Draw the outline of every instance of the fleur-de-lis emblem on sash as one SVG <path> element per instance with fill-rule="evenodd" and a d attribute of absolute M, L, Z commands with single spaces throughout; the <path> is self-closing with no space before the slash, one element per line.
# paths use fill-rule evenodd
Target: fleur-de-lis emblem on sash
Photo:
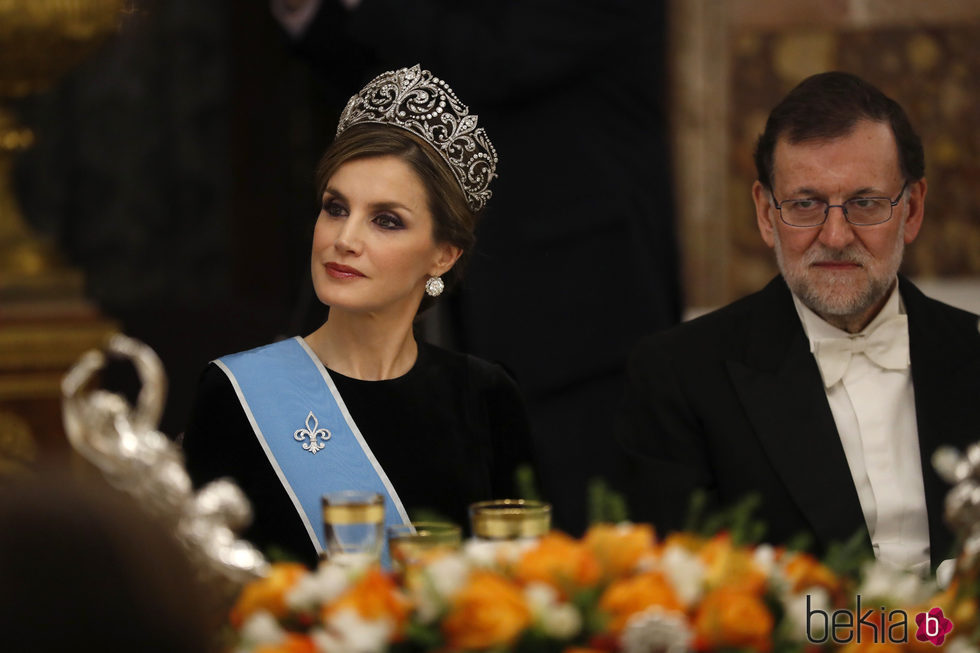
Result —
<path fill-rule="evenodd" d="M 306 424 L 305 428 L 299 429 L 294 432 L 294 439 L 299 442 L 303 442 L 302 448 L 314 454 L 325 447 L 324 443 L 329 440 L 332 436 L 331 432 L 325 428 L 319 428 L 318 420 L 311 410 L 306 419 Z M 305 442 L 308 437 L 309 442 Z"/>

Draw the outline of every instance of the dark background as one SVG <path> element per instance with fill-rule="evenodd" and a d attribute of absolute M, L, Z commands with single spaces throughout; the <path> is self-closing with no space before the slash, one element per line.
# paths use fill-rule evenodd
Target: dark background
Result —
<path fill-rule="evenodd" d="M 36 131 L 36 145 L 21 156 L 15 167 L 15 179 L 24 214 L 37 231 L 54 236 L 64 256 L 86 275 L 86 294 L 128 334 L 149 343 L 163 359 L 170 381 L 170 396 L 160 430 L 174 436 L 183 429 L 201 370 L 211 358 L 262 344 L 296 330 L 296 312 L 308 273 L 308 242 L 317 209 L 313 180 L 316 159 L 331 139 L 336 116 L 323 114 L 329 90 L 290 48 L 264 1 L 163 0 L 136 3 L 137 12 L 123 17 L 119 33 L 46 93 L 16 103 L 23 122 Z"/>

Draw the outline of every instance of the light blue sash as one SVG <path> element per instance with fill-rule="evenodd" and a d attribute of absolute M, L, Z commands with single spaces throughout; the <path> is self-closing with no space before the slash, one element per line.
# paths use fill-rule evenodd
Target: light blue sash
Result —
<path fill-rule="evenodd" d="M 256 436 L 297 511 L 318 553 L 322 553 L 325 547 L 322 519 L 321 497 L 325 493 L 344 490 L 375 491 L 385 497 L 385 526 L 411 523 L 395 490 L 358 429 L 326 369 L 301 337 L 291 339 L 244 352 L 226 356 L 213 362 L 229 377 Z M 381 558 L 386 567 L 390 563 L 386 544 Z"/>

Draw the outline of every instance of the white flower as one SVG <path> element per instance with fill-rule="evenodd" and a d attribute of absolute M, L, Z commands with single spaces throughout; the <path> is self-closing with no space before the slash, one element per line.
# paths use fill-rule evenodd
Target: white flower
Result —
<path fill-rule="evenodd" d="M 829 595 L 825 589 L 815 587 L 808 589 L 806 594 L 788 594 L 781 597 L 785 612 L 786 626 L 785 635 L 794 641 L 803 641 L 807 639 L 807 632 L 815 640 L 823 639 L 827 622 L 821 615 L 811 615 L 808 632 L 807 627 L 807 597 L 809 596 L 809 607 L 811 612 L 821 610 L 828 614 L 831 608 Z"/>
<path fill-rule="evenodd" d="M 439 557 L 429 564 L 425 570 L 438 596 L 443 599 L 447 599 L 458 591 L 465 583 L 469 575 L 471 567 L 466 558 L 458 554 L 452 554 Z"/>
<path fill-rule="evenodd" d="M 350 587 L 351 581 L 349 572 L 340 566 L 325 563 L 320 565 L 315 572 L 304 576 L 288 592 L 285 597 L 286 605 L 293 610 L 311 609 L 335 599 Z"/>
<path fill-rule="evenodd" d="M 706 571 L 704 565 L 698 557 L 680 546 L 670 545 L 664 551 L 660 560 L 660 567 L 672 585 L 678 597 L 685 606 L 693 605 L 701 596 L 703 592 L 703 581 Z"/>
<path fill-rule="evenodd" d="M 463 544 L 463 555 L 475 566 L 486 568 L 495 568 L 500 562 L 511 563 L 516 563 L 525 552 L 537 546 L 538 542 L 537 538 L 524 538 L 513 540 L 483 540 L 472 537 Z"/>
<path fill-rule="evenodd" d="M 394 627 L 389 619 L 364 620 L 352 609 L 343 609 L 333 614 L 325 621 L 323 629 L 314 629 L 310 631 L 311 638 L 319 651 L 323 653 L 380 653 L 386 649 Z"/>
<path fill-rule="evenodd" d="M 239 650 L 249 650 L 255 646 L 269 644 L 276 645 L 282 643 L 285 639 L 286 634 L 272 615 L 265 610 L 254 612 L 242 626 L 240 630 L 240 637 L 245 647 Z"/>
<path fill-rule="evenodd" d="M 492 541 L 471 538 L 464 543 L 463 549 L 463 553 L 472 564 L 479 567 L 488 568 L 495 566 L 500 543 Z"/>
<path fill-rule="evenodd" d="M 924 601 L 936 593 L 937 589 L 934 581 L 924 579 L 917 574 L 900 568 L 888 563 L 876 560 L 867 564 L 863 568 L 863 579 L 857 593 L 861 596 L 863 601 L 869 602 L 873 599 L 890 599 L 900 605 L 914 605 Z"/>
<path fill-rule="evenodd" d="M 625 653 L 683 653 L 691 649 L 693 636 L 683 615 L 679 613 L 666 611 L 658 606 L 633 615 L 627 622 L 620 640 Z"/>
<path fill-rule="evenodd" d="M 778 568 L 775 549 L 770 545 L 766 544 L 762 544 L 755 547 L 753 551 L 753 561 L 758 568 L 768 577 L 772 575 Z"/>
<path fill-rule="evenodd" d="M 470 561 L 462 555 L 456 554 L 450 554 L 438 558 L 426 566 L 423 571 L 422 582 L 412 585 L 412 597 L 417 609 L 416 614 L 421 623 L 431 623 L 442 613 L 450 598 L 460 590 L 465 583 L 469 575 L 471 567 Z"/>
<path fill-rule="evenodd" d="M 535 619 L 545 634 L 558 639 L 569 639 L 578 633 L 582 626 L 582 619 L 579 610 L 569 603 L 561 602 L 557 591 L 550 585 L 538 582 L 531 582 L 524 589 L 525 598 Z"/>
<path fill-rule="evenodd" d="M 530 608 L 534 614 L 543 612 L 558 603 L 558 593 L 553 587 L 545 583 L 539 582 L 530 582 L 524 589 L 524 594 Z"/>
<path fill-rule="evenodd" d="M 542 613 L 540 619 L 542 629 L 549 636 L 560 639 L 569 639 L 578 634 L 582 626 L 582 618 L 578 609 L 570 603 L 560 603 Z"/>

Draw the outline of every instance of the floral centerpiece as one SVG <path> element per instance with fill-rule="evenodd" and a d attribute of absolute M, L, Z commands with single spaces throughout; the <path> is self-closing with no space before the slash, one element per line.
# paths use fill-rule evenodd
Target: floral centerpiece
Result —
<path fill-rule="evenodd" d="M 231 613 L 235 651 L 258 653 L 293 652 L 363 653 L 373 651 L 552 651 L 569 653 L 604 652 L 759 651 L 784 652 L 839 648 L 849 651 L 930 651 L 938 646 L 957 652 L 976 650 L 977 603 L 972 582 L 957 578 L 942 592 L 933 582 L 868 561 L 858 574 L 838 573 L 812 555 L 764 545 L 740 545 L 726 532 L 710 537 L 681 533 L 658 540 L 648 524 L 594 525 L 581 540 L 556 532 L 529 543 L 469 541 L 460 550 L 429 557 L 395 575 L 375 567 L 354 569 L 324 562 L 315 571 L 292 563 L 276 563 L 268 576 L 245 587 Z"/>

